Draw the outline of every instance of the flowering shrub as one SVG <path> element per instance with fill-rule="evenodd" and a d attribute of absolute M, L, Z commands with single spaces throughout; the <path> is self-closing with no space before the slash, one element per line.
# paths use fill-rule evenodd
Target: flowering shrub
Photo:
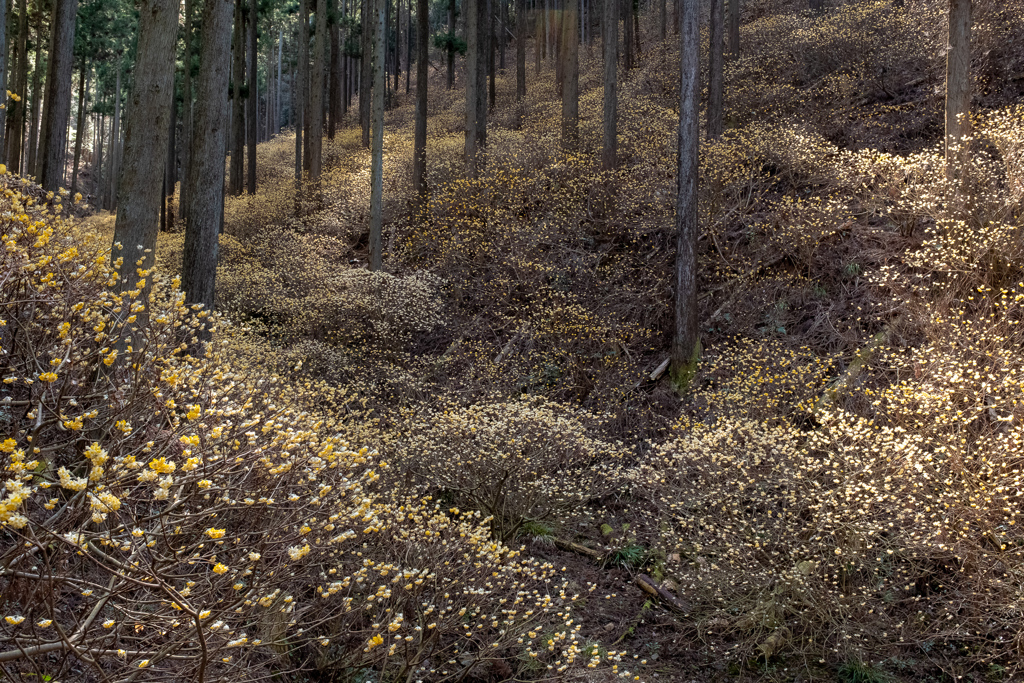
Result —
<path fill-rule="evenodd" d="M 316 388 L 288 382 L 264 368 L 239 362 L 226 324 L 202 310 L 186 308 L 174 282 L 151 271 L 135 272 L 123 296 L 108 289 L 133 267 L 72 223 L 52 216 L 51 207 L 20 192 L 18 184 L 5 175 L 2 208 L 2 301 L 0 343 L 5 361 L 0 396 L 2 490 L 0 494 L 0 531 L 6 540 L 0 558 L 0 657 L 8 671 L 36 672 L 54 678 L 85 670 L 100 678 L 142 675 L 187 680 L 229 680 L 265 671 L 364 670 L 386 678 L 439 680 L 487 670 L 528 666 L 567 675 L 591 662 L 570 611 L 577 596 L 549 564 L 528 558 L 490 538 L 489 521 L 478 512 L 442 507 L 429 497 L 401 495 L 380 484 L 390 465 L 368 450 L 351 448 L 329 430 L 334 419 L 317 402 Z M 215 339 L 198 358 L 185 354 L 199 324 L 211 325 Z"/>
<path fill-rule="evenodd" d="M 395 464 L 415 474 L 417 489 L 439 491 L 490 515 L 495 536 L 505 541 L 512 540 L 525 522 L 564 522 L 574 515 L 580 515 L 586 502 L 606 494 L 614 487 L 622 456 L 622 445 L 609 443 L 587 433 L 594 430 L 594 417 L 549 401 L 537 399 L 499 402 L 481 402 L 465 407 L 450 404 L 433 407 L 408 418 L 394 447 L 397 456 Z"/>

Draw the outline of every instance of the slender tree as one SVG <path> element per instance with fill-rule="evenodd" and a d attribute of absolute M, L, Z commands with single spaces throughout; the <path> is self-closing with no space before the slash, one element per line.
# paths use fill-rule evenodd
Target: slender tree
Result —
<path fill-rule="evenodd" d="M 28 43 L 27 38 L 28 26 L 26 0 L 18 0 L 18 39 L 15 45 L 15 66 L 14 89 L 21 98 L 13 103 L 10 119 L 7 124 L 6 133 L 6 158 L 11 172 L 22 172 L 22 141 L 24 134 L 25 108 L 28 60 L 27 55 Z"/>
<path fill-rule="evenodd" d="M 318 0 L 315 13 L 315 32 L 313 66 L 311 76 L 309 133 L 310 139 L 310 178 L 315 192 L 319 193 L 319 186 L 322 170 L 323 115 L 324 101 L 325 54 L 327 34 L 327 10 L 325 0 Z"/>
<path fill-rule="evenodd" d="M 86 100 L 88 73 L 84 58 L 80 68 L 79 79 L 78 106 L 72 175 L 70 190 L 73 196 L 78 190 L 78 175 L 86 123 L 86 109 L 85 104 Z"/>
<path fill-rule="evenodd" d="M 677 244 L 675 274 L 674 330 L 671 357 L 671 372 L 675 381 L 685 383 L 692 372 L 700 352 L 697 318 L 696 273 L 696 255 L 698 231 L 698 211 L 697 196 L 699 140 L 698 119 L 700 91 L 699 0 L 680 0 L 680 119 L 678 139 L 678 189 L 676 222 L 677 230 Z"/>
<path fill-rule="evenodd" d="M 616 10 L 617 0 L 604 0 L 603 37 L 604 68 L 603 127 L 602 165 L 605 170 L 611 170 L 617 163 L 617 90 L 618 13 Z"/>
<path fill-rule="evenodd" d="M 333 140 L 340 122 L 340 118 L 342 111 L 342 58 L 340 52 L 341 41 L 340 36 L 340 22 L 338 16 L 337 0 L 329 0 L 328 6 L 329 16 L 330 49 L 329 88 L 328 108 L 329 112 L 329 122 L 327 134 L 329 139 Z"/>
<path fill-rule="evenodd" d="M 176 159 L 176 122 L 177 106 L 174 88 L 174 75 L 172 70 L 170 96 L 168 105 L 170 112 L 168 117 L 168 129 L 164 183 L 164 190 L 162 202 L 162 213 L 161 228 L 167 230 L 172 230 L 174 225 L 174 215 L 172 201 L 177 180 L 176 172 L 177 168 Z M 175 18 L 177 24 L 177 10 L 181 8 L 176 7 Z"/>
<path fill-rule="evenodd" d="M 729 0 L 729 24 L 728 28 L 729 38 L 729 51 L 732 58 L 734 59 L 738 57 L 740 53 L 740 0 Z"/>
<path fill-rule="evenodd" d="M 244 185 L 244 164 L 245 118 L 243 90 L 245 77 L 245 39 L 243 5 L 244 0 L 235 0 L 233 30 L 231 72 L 231 128 L 229 178 L 230 195 L 236 196 L 241 195 Z"/>
<path fill-rule="evenodd" d="M 635 35 L 632 28 L 633 0 L 620 0 L 621 14 L 623 22 L 623 52 L 624 66 L 628 71 L 635 67 L 634 56 L 635 58 L 634 39 Z"/>
<path fill-rule="evenodd" d="M 43 14 L 37 4 L 36 19 L 36 33 L 35 52 L 33 64 L 31 105 L 29 114 L 26 168 L 28 175 L 38 177 L 39 171 L 38 144 L 40 120 L 43 101 L 43 83 L 42 79 L 43 69 L 42 49 L 44 41 L 43 34 Z"/>
<path fill-rule="evenodd" d="M 945 157 L 947 178 L 954 178 L 965 157 L 965 139 L 970 135 L 971 73 L 970 75 L 971 48 L 972 0 L 948 0 L 948 46 L 946 68 L 945 137 Z"/>
<path fill-rule="evenodd" d="M 42 157 L 40 174 L 42 187 L 49 191 L 56 191 L 63 182 L 67 144 L 67 125 L 70 117 L 75 23 L 78 4 L 77 0 L 54 0 L 55 4 L 52 32 L 53 39 L 48 72 L 47 99 L 49 103 L 45 113 L 44 130 L 47 134 L 45 153 Z"/>
<path fill-rule="evenodd" d="M 8 31 L 7 19 L 8 15 L 8 4 L 7 0 L 3 0 L 0 4 L 0 93 L 3 93 L 3 99 L 7 103 L 6 91 L 8 87 L 7 57 L 8 51 L 7 35 Z M 6 161 L 4 154 L 5 148 L 3 141 L 6 128 L 6 107 L 0 109 L 0 162 Z"/>
<path fill-rule="evenodd" d="M 154 266 L 160 207 L 170 123 L 173 119 L 173 108 L 168 106 L 174 95 L 174 57 L 180 0 L 141 0 L 139 7 L 138 43 L 129 102 L 131 115 L 126 119 L 123 167 L 121 177 L 111 259 L 123 258 L 121 278 L 115 286 L 115 292 L 122 293 L 138 289 L 149 291 L 146 285 L 138 286 L 140 281 L 149 282 L 145 272 Z M 131 308 L 126 303 L 121 309 L 126 316 Z M 136 301 L 147 302 L 145 294 L 136 297 Z"/>
<path fill-rule="evenodd" d="M 296 215 L 301 216 L 302 210 L 303 152 L 303 131 L 306 115 L 302 73 L 304 73 L 302 44 L 304 44 L 302 39 L 306 34 L 307 0 L 300 0 L 300 11 L 296 27 L 296 38 L 298 57 L 292 81 L 292 95 L 293 99 L 292 116 L 296 134 L 295 141 L 295 207 Z"/>
<path fill-rule="evenodd" d="M 371 15 L 371 4 L 373 0 L 361 0 L 361 25 L 362 29 L 360 61 L 359 94 L 359 113 L 362 130 L 362 143 L 364 147 L 370 148 L 370 113 L 372 51 L 371 45 L 375 19 Z"/>
<path fill-rule="evenodd" d="M 659 14 L 659 18 L 658 22 L 659 26 L 659 37 L 662 41 L 666 40 L 667 34 L 668 17 L 667 6 L 667 0 L 658 0 Z"/>
<path fill-rule="evenodd" d="M 382 267 L 382 206 L 383 184 L 383 138 L 385 81 L 387 77 L 385 72 L 386 24 L 385 0 L 371 0 L 376 16 L 376 25 L 373 37 L 373 130 L 371 156 L 371 203 L 369 233 L 370 271 L 379 271 Z"/>
<path fill-rule="evenodd" d="M 447 89 L 450 90 L 454 87 L 454 42 L 456 34 L 456 0 L 449 0 L 448 11 L 448 26 L 449 40 L 447 54 Z"/>
<path fill-rule="evenodd" d="M 193 123 L 192 73 L 193 53 L 192 33 L 193 23 L 194 0 L 184 0 L 185 7 L 183 67 L 182 82 L 182 124 L 181 169 L 182 181 L 179 193 L 179 214 L 182 220 L 188 220 L 188 211 L 189 202 L 187 194 L 189 170 L 191 157 L 191 146 Z"/>
<path fill-rule="evenodd" d="M 119 150 L 121 130 L 122 78 L 120 55 L 118 55 L 117 68 L 115 84 L 113 114 L 108 144 L 108 167 L 106 207 L 110 210 L 116 209 L 116 191 L 120 167 L 120 155 Z"/>
<path fill-rule="evenodd" d="M 248 121 L 247 132 L 247 192 L 251 195 L 255 195 L 257 179 L 257 155 L 258 105 L 258 85 L 257 0 L 249 0 L 248 33 L 248 73 L 247 116 Z"/>
<path fill-rule="evenodd" d="M 579 88 L 578 48 L 579 40 L 578 17 L 577 11 L 579 0 L 565 0 L 563 7 L 563 31 L 562 46 L 563 74 L 562 103 L 562 125 L 561 140 L 563 151 L 576 151 L 578 144 Z"/>
<path fill-rule="evenodd" d="M 526 43 L 528 35 L 526 0 L 515 0 L 516 28 L 515 46 L 516 50 L 516 102 L 522 105 L 526 95 Z M 518 113 L 520 118 L 523 113 L 521 109 Z"/>
<path fill-rule="evenodd" d="M 426 164 L 427 114 L 428 88 L 428 75 L 429 5 L 428 0 L 417 0 L 416 18 L 417 24 L 416 44 L 417 48 L 417 81 L 415 115 L 413 174 L 413 189 L 421 202 L 426 197 L 427 189 L 425 174 Z"/>
<path fill-rule="evenodd" d="M 479 81 L 480 71 L 477 64 L 481 59 L 478 25 L 479 15 L 478 6 L 486 0 L 465 0 L 464 5 L 467 49 L 466 60 L 466 91 L 465 160 L 468 177 L 476 178 L 479 137 L 477 131 L 480 124 L 477 102 L 480 95 L 481 85 Z"/>
<path fill-rule="evenodd" d="M 203 5 L 200 39 L 199 71 L 196 80 L 196 105 L 194 111 L 191 163 L 188 177 L 190 206 L 188 210 L 189 220 L 186 229 L 182 269 L 182 288 L 186 293 L 186 304 L 202 304 L 208 309 L 213 308 L 215 279 L 218 254 L 218 237 L 224 188 L 224 154 L 226 135 L 229 54 L 231 34 L 232 0 L 206 0 Z"/>
<path fill-rule="evenodd" d="M 723 42 L 724 14 L 723 0 L 710 0 L 709 77 L 709 93 L 707 117 L 707 138 L 714 140 L 719 138 L 723 131 L 724 85 Z"/>

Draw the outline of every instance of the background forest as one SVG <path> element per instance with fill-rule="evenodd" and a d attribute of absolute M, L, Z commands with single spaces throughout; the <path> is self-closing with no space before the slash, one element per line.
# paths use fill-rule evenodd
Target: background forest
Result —
<path fill-rule="evenodd" d="M 688 681 L 1015 681 L 1024 677 L 1024 354 L 1024 2 L 1020 0 L 220 0 L 13 0 L 0 11 L 0 72 L 6 83 L 0 174 L 0 674 L 9 681 Z"/>

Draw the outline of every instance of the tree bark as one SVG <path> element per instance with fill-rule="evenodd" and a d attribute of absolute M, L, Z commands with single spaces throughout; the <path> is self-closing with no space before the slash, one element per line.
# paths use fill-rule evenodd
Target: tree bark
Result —
<path fill-rule="evenodd" d="M 26 169 L 28 175 L 38 177 L 39 168 L 38 149 L 40 117 L 43 97 L 42 70 L 43 23 L 42 11 L 37 11 L 38 23 L 36 29 L 36 41 L 32 80 L 32 92 L 31 105 L 29 113 L 29 126 L 27 146 L 27 160 Z"/>
<path fill-rule="evenodd" d="M 6 132 L 6 156 L 10 172 L 22 172 L 22 141 L 24 134 L 25 106 L 28 62 L 27 57 L 27 42 L 28 26 L 26 0 L 19 0 L 18 35 L 18 40 L 15 46 L 15 67 L 14 90 L 20 97 L 19 101 L 15 101 L 12 106 L 10 118 Z"/>
<path fill-rule="evenodd" d="M 667 8 L 667 0 L 658 0 L 659 4 L 659 38 L 663 41 L 665 41 L 667 37 L 668 15 Z"/>
<path fill-rule="evenodd" d="M 696 254 L 698 231 L 697 191 L 699 142 L 698 117 L 700 95 L 699 0 L 680 0 L 680 39 L 681 43 L 680 72 L 680 120 L 678 140 L 678 156 L 679 164 L 676 226 L 677 230 L 677 247 L 675 272 L 674 332 L 673 336 L 671 374 L 676 383 L 685 383 L 692 373 L 699 351 L 696 286 Z"/>
<path fill-rule="evenodd" d="M 617 88 L 618 14 L 616 10 L 617 0 L 604 0 L 603 26 L 604 32 L 603 42 L 604 66 L 603 131 L 602 166 L 604 170 L 612 170 L 617 164 Z"/>
<path fill-rule="evenodd" d="M 478 62 L 481 58 L 478 25 L 479 14 L 478 6 L 486 0 L 465 0 L 464 5 L 467 49 L 466 60 L 466 90 L 465 105 L 466 109 L 465 142 L 465 160 L 468 177 L 475 178 L 477 174 L 478 140 L 477 130 L 479 125 L 477 101 L 480 88 Z"/>
<path fill-rule="evenodd" d="M 545 47 L 544 25 L 544 16 L 543 11 L 536 12 L 535 45 L 535 75 L 539 76 L 541 69 L 542 58 Z M 538 0 L 534 0 L 535 4 Z"/>
<path fill-rule="evenodd" d="M 8 82 L 7 60 L 8 48 L 7 36 L 8 30 L 7 20 L 8 16 L 8 0 L 3 0 L 0 10 L 0 93 L 3 93 L 4 101 L 9 105 L 10 101 L 6 94 L 9 87 Z M 6 132 L 6 117 L 7 111 L 6 106 L 0 109 L 0 162 L 6 162 L 4 139 Z"/>
<path fill-rule="evenodd" d="M 121 99 L 121 65 L 119 60 L 117 67 L 117 75 L 115 83 L 113 120 L 111 125 L 108 146 L 108 168 L 106 209 L 113 210 L 116 206 L 116 190 L 119 176 L 120 164 L 120 155 L 118 149 L 120 137 Z"/>
<path fill-rule="evenodd" d="M 361 15 L 361 22 L 362 28 L 360 66 L 359 101 L 359 113 L 362 130 L 362 143 L 364 147 L 370 147 L 371 71 L 373 57 L 372 52 L 372 34 L 375 24 L 372 6 L 373 0 L 362 0 Z"/>
<path fill-rule="evenodd" d="M 78 188 L 78 176 L 82 147 L 82 139 L 85 133 L 86 121 L 86 111 L 85 106 L 87 87 L 87 80 L 88 70 L 83 59 L 80 69 L 78 104 L 77 123 L 71 184 L 70 191 L 73 197 L 77 192 Z"/>
<path fill-rule="evenodd" d="M 729 36 L 729 50 L 730 54 L 733 59 L 738 58 L 740 53 L 740 0 L 729 0 L 729 24 L 728 28 Z"/>
<path fill-rule="evenodd" d="M 516 102 L 522 104 L 526 95 L 526 44 L 528 36 L 526 9 L 526 0 L 515 0 L 516 26 Z M 524 112 L 520 110 L 517 115 L 520 120 Z"/>
<path fill-rule="evenodd" d="M 489 84 L 488 93 L 489 110 L 493 110 L 496 103 L 496 82 L 495 45 L 497 38 L 495 29 L 496 25 L 495 14 L 493 4 L 496 0 L 489 1 L 489 17 L 487 23 L 488 40 L 487 59 L 487 67 Z"/>
<path fill-rule="evenodd" d="M 323 117 L 324 101 L 325 52 L 327 35 L 327 10 L 325 0 L 318 0 L 315 15 L 315 32 L 313 66 L 311 77 L 309 130 L 310 164 L 309 169 L 310 180 L 315 191 L 319 196 L 319 186 L 322 170 Z"/>
<path fill-rule="evenodd" d="M 240 196 L 243 190 L 245 128 L 243 96 L 242 92 L 245 78 L 245 60 L 243 4 L 244 0 L 235 0 L 233 38 L 231 68 L 231 103 L 232 107 L 229 176 L 229 188 L 232 196 Z"/>
<path fill-rule="evenodd" d="M 447 52 L 447 89 L 450 90 L 454 87 L 454 50 L 453 45 L 449 44 L 449 48 Z M 456 33 L 456 0 L 449 0 L 448 15 L 448 26 L 450 39 L 454 40 Z"/>
<path fill-rule="evenodd" d="M 342 109 L 342 84 L 341 80 L 342 76 L 340 46 L 340 27 L 337 15 L 337 0 L 329 0 L 330 38 L 329 101 L 328 103 L 329 121 L 327 135 L 330 140 L 334 139 L 338 127 Z"/>
<path fill-rule="evenodd" d="M 370 0 L 375 4 L 376 28 L 374 34 L 373 99 L 373 130 L 371 156 L 371 205 L 369 231 L 369 265 L 371 271 L 379 271 L 382 267 L 382 234 L 383 154 L 384 93 L 386 86 L 385 60 L 386 34 L 385 0 Z"/>
<path fill-rule="evenodd" d="M 946 69 L 945 134 L 945 157 L 947 177 L 954 180 L 966 159 L 965 138 L 970 134 L 971 76 L 970 70 L 971 58 L 971 42 L 972 0 L 948 0 L 948 46 Z"/>
<path fill-rule="evenodd" d="M 307 22 L 308 14 L 307 0 L 300 0 L 300 13 L 297 24 L 297 49 L 298 55 L 295 76 L 293 80 L 294 120 L 296 135 L 295 161 L 296 215 L 301 216 L 302 210 L 303 172 L 304 168 L 303 159 L 305 146 L 303 133 L 307 116 L 305 96 L 305 73 L 308 67 L 308 61 L 304 63 L 303 58 L 308 59 L 303 48 L 308 40 Z"/>
<path fill-rule="evenodd" d="M 168 123 L 168 130 L 167 151 L 165 171 L 165 183 L 163 200 L 164 214 L 167 222 L 162 226 L 167 230 L 172 230 L 174 226 L 174 216 L 172 202 L 177 181 L 176 170 L 176 101 L 174 89 L 174 71 L 172 67 Z M 177 22 L 177 14 L 178 6 L 175 6 L 175 25 Z"/>
<path fill-rule="evenodd" d="M 258 66 L 257 23 L 258 17 L 256 0 L 250 0 L 249 4 L 248 31 L 248 78 L 247 106 L 248 113 L 247 146 L 247 192 L 251 195 L 255 195 L 256 189 L 257 154 L 258 108 Z"/>
<path fill-rule="evenodd" d="M 232 0 L 208 0 L 204 3 L 200 39 L 200 61 L 196 87 L 191 163 L 188 177 L 190 205 L 184 245 L 182 281 L 186 304 L 201 304 L 209 310 L 213 307 L 216 269 L 218 254 L 218 237 L 224 188 L 224 152 L 226 137 L 228 72 L 231 32 Z"/>
<path fill-rule="evenodd" d="M 134 297 L 135 301 L 147 303 L 150 279 L 145 272 L 154 266 L 170 122 L 173 110 L 167 106 L 174 96 L 174 57 L 179 0 L 141 0 L 139 7 L 138 44 L 130 95 L 131 113 L 126 122 L 123 166 L 119 190 L 111 259 L 123 258 L 120 279 L 114 287 L 115 294 L 139 289 L 143 292 Z M 128 315 L 129 306 L 124 304 L 121 315 Z"/>
<path fill-rule="evenodd" d="M 632 27 L 633 0 L 620 0 L 621 6 L 620 12 L 623 22 L 623 56 L 625 69 L 630 70 L 634 68 L 634 34 Z"/>
<path fill-rule="evenodd" d="M 179 193 L 179 214 L 182 220 L 188 221 L 187 209 L 189 204 L 187 193 L 188 185 L 186 181 L 188 177 L 191 157 L 191 148 L 193 112 L 192 91 L 192 31 L 194 0 L 185 0 L 184 53 L 182 87 L 182 131 L 181 154 L 181 173 L 182 181 Z"/>
<path fill-rule="evenodd" d="M 709 74 L 709 93 L 707 117 L 707 134 L 709 139 L 716 140 L 721 137 L 723 130 L 724 84 L 723 45 L 724 11 L 723 0 L 711 0 L 710 7 Z"/>
<path fill-rule="evenodd" d="M 417 50 L 417 81 L 415 115 L 413 174 L 413 190 L 421 202 L 425 200 L 427 193 L 425 173 L 426 169 L 426 150 L 427 124 L 429 37 L 429 0 L 417 0 L 417 36 L 416 40 Z"/>
<path fill-rule="evenodd" d="M 578 46 L 579 40 L 578 17 L 578 0 L 565 0 L 563 12 L 563 31 L 562 48 L 563 70 L 562 105 L 562 132 L 561 139 L 563 151 L 574 152 L 578 148 L 579 89 Z"/>
<path fill-rule="evenodd" d="M 67 126 L 70 114 L 73 62 L 73 50 L 76 16 L 78 4 L 77 0 L 55 0 L 52 50 L 48 72 L 46 119 L 44 125 L 47 137 L 40 173 L 42 187 L 48 191 L 56 191 L 63 182 L 67 144 Z"/>

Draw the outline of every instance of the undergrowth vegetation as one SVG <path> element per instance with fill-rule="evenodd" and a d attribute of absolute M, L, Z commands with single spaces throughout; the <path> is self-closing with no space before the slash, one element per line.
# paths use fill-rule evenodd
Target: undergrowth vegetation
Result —
<path fill-rule="evenodd" d="M 290 134 L 259 146 L 260 192 L 227 200 L 215 315 L 184 307 L 173 274 L 181 265 L 182 235 L 162 235 L 157 264 L 124 299 L 107 290 L 114 272 L 136 272 L 109 252 L 109 218 L 71 221 L 13 177 L 4 176 L 0 457 L 7 478 L 0 505 L 0 663 L 24 675 L 74 664 L 99 679 L 149 668 L 166 678 L 228 678 L 254 671 L 360 681 L 684 679 L 708 669 L 721 678 L 848 680 L 1015 680 L 1024 657 L 1024 354 L 1024 113 L 1014 40 L 1024 39 L 1021 1 L 976 2 L 976 108 L 968 159 L 958 178 L 947 177 L 941 148 L 943 5 L 933 0 L 847 2 L 815 14 L 782 0 L 745 3 L 741 56 L 727 62 L 726 133 L 701 147 L 699 312 L 705 357 L 682 403 L 656 369 L 666 357 L 671 328 L 678 50 L 645 40 L 640 65 L 620 83 L 619 169 L 600 171 L 600 44 L 581 49 L 580 151 L 559 152 L 554 71 L 546 61 L 522 105 L 514 105 L 515 73 L 498 74 L 485 174 L 470 181 L 462 166 L 464 91 L 431 74 L 426 203 L 411 197 L 412 101 L 396 92 L 385 135 L 385 272 L 366 271 L 369 165 L 355 122 L 325 144 L 325 179 L 296 199 Z M 213 320 L 212 344 L 194 343 L 195 326 Z M 624 586 L 639 576 L 658 596 Z"/>

